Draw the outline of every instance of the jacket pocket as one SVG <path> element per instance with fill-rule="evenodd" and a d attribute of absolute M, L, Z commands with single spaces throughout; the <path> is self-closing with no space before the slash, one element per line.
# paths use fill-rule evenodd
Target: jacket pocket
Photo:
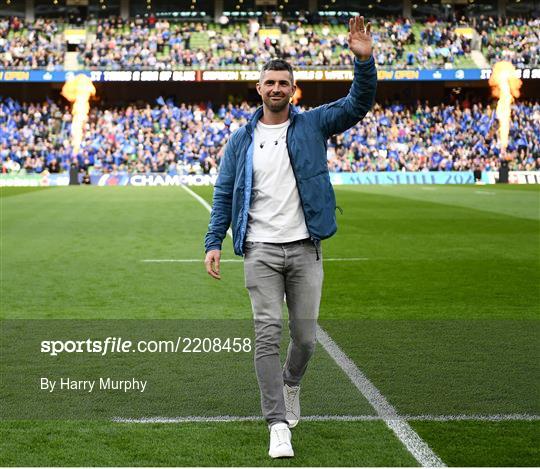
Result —
<path fill-rule="evenodd" d="M 320 173 L 304 180 L 302 184 L 302 196 L 307 224 L 311 234 L 319 239 L 323 239 L 328 237 L 335 233 L 336 229 L 335 212 L 336 201 L 334 192 L 327 171 L 324 171 Z"/>

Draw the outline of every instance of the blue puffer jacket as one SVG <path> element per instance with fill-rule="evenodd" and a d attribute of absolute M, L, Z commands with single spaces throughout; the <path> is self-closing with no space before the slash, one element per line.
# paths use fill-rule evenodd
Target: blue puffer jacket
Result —
<path fill-rule="evenodd" d="M 354 80 L 347 96 L 334 102 L 320 106 L 304 113 L 299 113 L 290 105 L 290 123 L 287 133 L 287 146 L 298 189 L 307 227 L 311 238 L 316 242 L 331 236 L 337 231 L 335 215 L 336 202 L 327 167 L 327 140 L 331 135 L 343 132 L 354 125 L 366 115 L 373 105 L 376 90 L 377 76 L 373 57 L 365 61 L 355 60 Z M 208 231 L 205 238 L 205 251 L 220 249 L 232 220 L 233 243 L 235 255 L 243 255 L 251 197 L 253 174 L 253 151 L 254 131 L 263 111 L 261 106 L 254 114 L 249 123 L 234 132 L 227 143 L 221 163 L 219 175 L 214 189 L 213 204 Z"/>

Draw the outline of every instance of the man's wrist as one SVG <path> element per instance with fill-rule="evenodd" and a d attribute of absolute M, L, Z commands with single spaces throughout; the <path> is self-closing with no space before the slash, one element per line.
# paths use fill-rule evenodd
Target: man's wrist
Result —
<path fill-rule="evenodd" d="M 367 62 L 372 56 L 372 54 L 368 54 L 370 55 L 355 55 L 356 59 L 361 62 Z"/>

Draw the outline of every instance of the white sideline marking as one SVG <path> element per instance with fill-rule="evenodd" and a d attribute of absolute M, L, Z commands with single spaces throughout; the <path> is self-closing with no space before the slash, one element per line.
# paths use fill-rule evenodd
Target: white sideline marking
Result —
<path fill-rule="evenodd" d="M 445 467 L 444 463 L 429 447 L 411 427 L 406 421 L 399 417 L 396 410 L 386 399 L 380 392 L 320 326 L 317 326 L 317 336 L 318 340 L 327 352 L 341 368 L 357 388 L 368 401 L 385 423 L 395 434 L 422 467 Z"/>
<path fill-rule="evenodd" d="M 464 415 L 415 415 L 417 416 L 409 415 L 405 415 L 401 416 L 406 420 L 427 421 L 445 422 L 450 421 L 486 421 L 490 422 L 509 421 L 540 421 L 540 415 L 526 414 L 496 414 L 490 415 L 474 414 L 468 415 Z"/>
<path fill-rule="evenodd" d="M 384 421 L 389 428 L 393 430 L 395 434 L 422 467 L 446 467 L 443 462 L 429 447 L 410 426 L 406 421 L 400 420 L 395 409 L 393 408 L 379 391 L 344 353 L 323 329 L 317 325 L 317 337 L 320 343 L 334 360 L 343 370 L 376 411 L 379 416 L 385 416 Z M 197 200 L 211 213 L 211 206 L 201 197 L 186 186 L 180 186 Z M 232 231 L 229 229 L 227 233 L 232 239 Z M 392 419 L 386 418 L 391 415 Z"/>
<path fill-rule="evenodd" d="M 403 415 L 398 417 L 399 420 L 410 421 L 433 421 L 437 422 L 458 421 L 488 421 L 492 422 L 507 421 L 536 421 L 540 420 L 540 415 L 522 414 L 504 414 L 484 415 L 474 414 L 472 415 Z M 264 417 L 258 416 L 213 416 L 159 417 L 133 418 L 126 418 L 116 417 L 112 419 L 115 423 L 136 423 L 140 424 L 157 423 L 201 423 L 224 422 L 262 421 Z M 323 421 L 348 421 L 352 422 L 361 421 L 379 421 L 384 420 L 384 417 L 377 415 L 314 415 L 312 416 L 302 416 L 302 421 L 310 421 L 314 422 Z"/>
<path fill-rule="evenodd" d="M 181 184 L 183 185 L 179 186 L 191 195 L 198 201 L 211 213 L 212 208 L 211 207 L 204 199 L 193 191 L 186 185 Z M 232 231 L 230 227 L 227 231 L 227 233 L 232 239 Z"/>
<path fill-rule="evenodd" d="M 149 263 L 203 263 L 205 259 L 144 259 L 140 262 Z M 322 260 L 325 262 L 348 262 L 365 261 L 370 260 L 367 258 L 327 258 Z M 238 263 L 243 262 L 243 259 L 221 259 L 220 263 Z"/>
<path fill-rule="evenodd" d="M 204 259 L 144 259 L 140 262 L 147 263 L 204 263 Z M 243 259 L 221 259 L 219 263 L 236 263 L 243 262 Z"/>

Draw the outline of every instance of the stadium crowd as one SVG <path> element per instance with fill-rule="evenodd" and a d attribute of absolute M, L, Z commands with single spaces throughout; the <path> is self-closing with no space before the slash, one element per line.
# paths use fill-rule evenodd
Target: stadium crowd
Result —
<path fill-rule="evenodd" d="M 455 25 L 438 21 L 434 18 L 431 19 L 422 24 L 418 34 L 414 33 L 412 24 L 409 19 L 387 20 L 381 20 L 374 32 L 374 38 L 376 46 L 375 57 L 378 67 L 388 66 L 402 68 L 448 68 L 453 66 L 458 58 L 466 57 L 471 51 L 471 40 L 462 35 L 454 33 L 452 29 Z"/>
<path fill-rule="evenodd" d="M 223 25 L 213 23 L 172 21 L 151 17 L 126 20 L 115 17 L 91 20 L 84 25 L 89 32 L 87 41 L 79 46 L 78 58 L 80 67 L 90 69 L 156 69 L 201 68 L 209 69 L 230 68 L 253 68 L 276 56 L 290 60 L 295 67 L 350 67 L 352 59 L 347 47 L 347 25 L 311 24 L 300 21 L 281 21 L 275 25 L 282 33 L 277 37 L 259 38 L 261 26 L 256 20 L 245 23 Z M 468 59 L 464 66 L 475 66 L 470 55 L 473 41 L 455 32 L 455 27 L 469 24 L 465 19 L 442 22 L 433 17 L 422 22 L 401 18 L 373 19 L 373 33 L 376 44 L 375 58 L 379 68 L 450 68 L 463 65 L 462 59 Z M 66 47 L 62 32 L 63 23 L 49 19 L 38 19 L 30 23 L 16 17 L 0 19 L 0 67 L 32 69 L 37 68 L 62 68 Z M 470 20 L 471 25 L 478 31 L 483 53 L 491 64 L 501 59 L 510 60 L 519 67 L 534 66 L 539 64 L 540 20 L 517 18 L 497 19 L 480 17 Z"/>
<path fill-rule="evenodd" d="M 255 108 L 247 104 L 222 106 L 214 110 L 211 106 L 185 104 L 177 105 L 159 99 L 157 105 L 129 106 L 104 110 L 92 108 L 80 154 L 74 158 L 70 142 L 71 115 L 68 106 L 51 101 L 40 103 L 20 103 L 9 98 L 0 99 L 0 156 L 2 172 L 56 173 L 68 170 L 72 161 L 76 159 L 80 168 L 85 171 L 166 172 L 170 174 L 213 174 L 217 172 L 225 143 L 232 132 L 245 123 Z M 329 170 L 339 172 L 387 171 L 431 171 L 496 170 L 500 162 L 500 152 L 496 130 L 498 126 L 492 107 L 483 103 L 463 101 L 452 105 L 421 103 L 411 106 L 400 104 L 376 105 L 361 123 L 344 133 L 329 139 L 327 155 Z M 512 124 L 507 154 L 511 159 L 510 170 L 540 170 L 540 102 L 523 101 L 513 106 Z"/>
<path fill-rule="evenodd" d="M 517 68 L 536 67 L 540 65 L 540 18 L 507 18 L 497 22 L 491 18 L 487 18 L 480 23 L 479 28 L 481 32 L 482 43 L 484 55 L 490 63 L 494 63 L 503 60 L 512 62 Z"/>
<path fill-rule="evenodd" d="M 60 25 L 57 21 L 48 19 L 37 19 L 31 23 L 17 17 L 5 18 L 0 18 L 0 68 L 34 69 L 38 68 L 51 70 L 63 68 L 66 49 L 66 45 L 60 33 Z"/>
<path fill-rule="evenodd" d="M 314 26 L 296 22 L 280 22 L 281 39 L 259 37 L 260 24 L 252 20 L 244 31 L 238 25 L 225 28 L 217 25 L 198 23 L 172 23 L 167 20 L 157 20 L 150 23 L 141 19 L 129 21 L 127 29 L 121 19 L 100 19 L 97 24 L 96 39 L 81 47 L 80 64 L 87 68 L 128 69 L 168 69 L 180 67 L 198 67 L 208 69 L 228 68 L 250 68 L 261 65 L 272 57 L 282 57 L 290 61 L 296 67 L 351 67 L 352 59 L 347 46 L 347 27 Z M 410 20 L 400 19 L 374 20 L 373 33 L 377 45 L 376 60 L 380 67 L 391 67 L 414 68 L 432 66 L 449 67 L 458 58 L 470 53 L 470 40 L 452 32 L 451 25 L 434 20 L 424 25 L 417 39 Z M 190 40 L 193 33 L 204 33 L 207 43 L 203 46 L 193 48 Z"/>
<path fill-rule="evenodd" d="M 501 155 L 497 132 L 498 125 L 493 108 L 481 102 L 473 103 L 466 100 L 452 105 L 419 103 L 415 106 L 407 106 L 402 104 L 376 105 L 361 123 L 344 133 L 333 138 L 328 150 L 328 162 L 330 171 L 342 172 L 377 171 L 459 171 L 481 169 L 486 171 L 498 169 Z M 523 102 L 513 106 L 512 124 L 507 154 L 512 160 L 509 167 L 513 170 L 540 170 L 540 102 Z"/>
<path fill-rule="evenodd" d="M 99 19 L 96 28 L 95 39 L 80 47 L 79 59 L 83 67 L 89 69 L 104 68 L 113 70 L 130 69 L 169 69 L 171 64 L 189 67 L 206 62 L 206 52 L 190 49 L 190 38 L 192 33 L 203 28 L 201 23 L 176 23 L 170 24 L 167 20 L 150 23 L 141 19 L 130 21 L 128 30 L 123 30 L 124 23 L 121 18 Z"/>

